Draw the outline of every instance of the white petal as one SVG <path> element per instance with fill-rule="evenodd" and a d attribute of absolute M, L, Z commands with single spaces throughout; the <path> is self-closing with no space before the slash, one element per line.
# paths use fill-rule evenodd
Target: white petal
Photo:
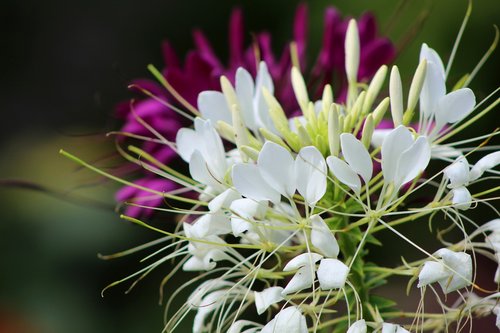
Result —
<path fill-rule="evenodd" d="M 436 125 L 433 131 L 436 132 L 440 131 L 443 126 L 447 123 L 455 123 L 467 117 L 473 109 L 475 105 L 475 97 L 473 92 L 468 88 L 463 88 L 452 92 L 441 98 L 438 103 L 435 114 Z"/>
<path fill-rule="evenodd" d="M 234 200 L 238 199 L 242 198 L 241 197 L 238 192 L 237 192 L 232 189 L 228 189 L 218 195 L 209 202 L 208 206 L 210 211 L 212 212 L 216 212 L 224 208 L 224 209 L 228 209 L 230 205 Z"/>
<path fill-rule="evenodd" d="M 383 323 L 382 328 L 382 329 L 381 333 L 397 333 L 398 325 L 390 323 Z"/>
<path fill-rule="evenodd" d="M 229 218 L 225 215 L 221 214 L 205 214 L 196 220 L 192 227 L 190 231 L 193 238 L 201 239 L 206 237 L 210 235 L 219 235 L 226 234 L 231 232 L 231 226 Z"/>
<path fill-rule="evenodd" d="M 262 177 L 256 165 L 250 164 L 237 164 L 233 166 L 232 175 L 233 184 L 239 193 L 244 196 L 258 201 L 265 200 L 269 200 L 275 203 L 279 202 L 281 198 L 280 194 L 268 185 L 268 184 Z"/>
<path fill-rule="evenodd" d="M 334 258 L 338 257 L 339 251 L 339 246 L 335 237 L 332 232 L 321 217 L 318 215 L 314 215 L 310 217 L 311 223 L 311 243 L 323 254 L 327 257 Z"/>
<path fill-rule="evenodd" d="M 274 87 L 273 82 L 268 70 L 267 65 L 262 60 L 259 64 L 259 68 L 257 73 L 256 82 L 255 93 L 253 101 L 253 107 L 256 114 L 256 118 L 258 118 L 258 127 L 262 127 L 266 128 L 272 132 L 278 134 L 270 116 L 269 109 L 265 100 L 263 96 L 263 88 L 266 88 L 272 96 L 274 93 Z"/>
<path fill-rule="evenodd" d="M 199 133 L 199 149 L 203 156 L 203 157 L 207 164 L 210 171 L 215 179 L 222 181 L 227 171 L 227 167 L 224 147 L 221 138 L 209 120 L 203 120 L 200 118 L 195 118 L 195 128 L 197 133 Z"/>
<path fill-rule="evenodd" d="M 250 199 L 238 199 L 233 201 L 229 209 L 235 214 L 231 218 L 231 225 L 232 231 L 234 236 L 239 237 L 245 232 L 251 230 L 253 226 L 252 222 L 255 218 L 260 219 L 264 217 L 267 207 L 267 201 L 260 201 L 260 202 Z"/>
<path fill-rule="evenodd" d="M 252 77 L 248 71 L 241 67 L 236 70 L 235 89 L 236 93 L 239 103 L 245 124 L 249 128 L 253 130 L 257 129 L 255 115 L 253 106 L 254 88 L 254 83 Z"/>
<path fill-rule="evenodd" d="M 436 66 L 437 71 L 443 79 L 445 78 L 445 74 L 444 65 L 439 55 L 435 50 L 431 48 L 425 43 L 423 43 L 421 49 L 419 60 L 421 61 L 425 59 L 429 62 L 430 62 L 434 63 L 437 67 Z"/>
<path fill-rule="evenodd" d="M 360 194 L 361 184 L 360 178 L 356 172 L 346 163 L 338 158 L 334 156 L 330 156 L 325 160 L 331 172 L 339 181 L 348 186 L 358 195 Z"/>
<path fill-rule="evenodd" d="M 349 328 L 347 332 L 348 333 L 366 333 L 367 331 L 367 326 L 364 318 L 353 323 Z"/>
<path fill-rule="evenodd" d="M 317 272 L 318 278 L 320 285 L 321 289 L 326 290 L 343 288 L 345 284 L 349 270 L 348 266 L 343 263 L 337 259 L 321 259 Z"/>
<path fill-rule="evenodd" d="M 413 144 L 413 138 L 411 132 L 404 126 L 398 126 L 397 128 L 392 130 L 385 138 L 381 148 L 382 164 L 382 170 L 385 181 L 388 183 L 396 180 L 399 156 Z"/>
<path fill-rule="evenodd" d="M 200 333 L 204 331 L 203 326 L 204 326 L 204 322 L 208 315 L 218 307 L 218 303 L 222 302 L 223 298 L 227 291 L 220 290 L 211 293 L 204 297 L 199 307 L 197 307 L 197 313 L 195 316 L 193 323 L 193 333 Z"/>
<path fill-rule="evenodd" d="M 443 263 L 447 266 L 447 269 L 452 277 L 451 280 L 447 278 L 440 281 L 439 282 L 444 292 L 448 293 L 471 285 L 472 275 L 472 260 L 469 254 L 462 252 L 455 252 L 444 248 L 436 251 L 436 256 L 439 256 L 443 259 Z"/>
<path fill-rule="evenodd" d="M 459 187 L 452 190 L 453 196 L 452 202 L 455 208 L 462 210 L 466 210 L 469 209 L 472 203 L 472 197 L 470 193 L 467 188 L 462 186 L 463 187 Z"/>
<path fill-rule="evenodd" d="M 421 49 L 420 60 L 427 59 L 427 66 L 426 75 L 420 97 L 420 108 L 425 118 L 429 118 L 433 112 L 439 100 L 446 94 L 445 77 L 444 67 L 439 55 L 425 44 L 423 44 Z"/>
<path fill-rule="evenodd" d="M 254 218 L 258 219 L 262 219 L 265 215 L 268 205 L 267 201 L 257 201 L 250 199 L 237 199 L 232 202 L 230 206 L 230 210 L 234 213 L 241 217 L 245 219 L 250 219 Z"/>
<path fill-rule="evenodd" d="M 176 137 L 176 141 L 177 151 L 180 156 L 184 161 L 189 162 L 191 158 L 191 156 L 194 151 L 199 145 L 199 141 L 197 133 L 193 130 L 188 128 L 181 128 L 177 133 Z"/>
<path fill-rule="evenodd" d="M 371 140 L 371 145 L 376 148 L 378 148 L 382 146 L 383 142 L 387 136 L 393 129 L 375 129 L 373 132 L 373 134 Z"/>
<path fill-rule="evenodd" d="M 477 179 L 482 176 L 482 175 L 485 171 L 493 168 L 500 164 L 500 151 L 498 151 L 489 154 L 480 159 L 473 167 L 471 170 L 470 175 L 470 180 L 472 181 Z"/>
<path fill-rule="evenodd" d="M 425 262 L 423 267 L 419 274 L 419 281 L 417 287 L 421 287 L 438 281 L 449 276 L 449 273 L 441 262 L 430 261 Z"/>
<path fill-rule="evenodd" d="M 373 170 L 373 164 L 370 155 L 364 145 L 350 133 L 342 133 L 340 137 L 341 144 L 343 157 L 355 172 L 361 176 L 366 183 L 368 183 L 372 176 Z"/>
<path fill-rule="evenodd" d="M 381 333 L 411 333 L 399 325 L 394 324 L 390 323 L 383 323 Z"/>
<path fill-rule="evenodd" d="M 229 124 L 232 123 L 230 110 L 227 105 L 226 100 L 224 96 L 221 92 L 217 91 L 202 91 L 198 96 L 197 104 L 200 112 L 204 119 L 209 119 L 214 125 L 219 121 L 223 121 Z"/>
<path fill-rule="evenodd" d="M 222 185 L 214 177 L 212 172 L 208 169 L 207 164 L 200 151 L 196 149 L 191 156 L 189 164 L 189 170 L 191 175 L 193 179 L 201 183 L 212 187 L 218 190 Z"/>
<path fill-rule="evenodd" d="M 309 288 L 312 286 L 314 279 L 314 267 L 304 266 L 299 269 L 288 283 L 282 292 L 282 295 L 286 295 L 290 294 L 295 293 L 304 289 Z"/>
<path fill-rule="evenodd" d="M 254 292 L 255 302 L 256 308 L 259 315 L 265 312 L 269 306 L 283 300 L 282 294 L 283 288 L 281 287 L 271 287 L 267 288 L 260 292 Z"/>
<path fill-rule="evenodd" d="M 323 197 L 326 191 L 326 164 L 324 158 L 316 147 L 312 146 L 308 146 L 301 149 L 295 160 L 295 178 L 298 192 L 302 195 L 307 203 L 312 206 Z"/>
<path fill-rule="evenodd" d="M 291 306 L 282 310 L 268 323 L 264 326 L 260 333 L 280 333 L 284 332 L 289 333 L 307 333 L 308 331 L 305 317 L 301 313 L 299 309 L 293 306 Z"/>
<path fill-rule="evenodd" d="M 430 160 L 431 154 L 431 149 L 428 141 L 426 137 L 420 136 L 409 149 L 405 151 L 400 155 L 397 170 L 397 176 L 395 182 L 396 188 L 412 180 L 425 170 Z"/>
<path fill-rule="evenodd" d="M 315 253 L 303 253 L 290 260 L 285 266 L 282 271 L 292 271 L 304 266 L 308 266 L 309 268 L 312 264 L 314 266 L 315 263 L 323 258 L 323 256 L 319 254 Z"/>
<path fill-rule="evenodd" d="M 246 232 L 252 229 L 252 224 L 244 219 L 234 217 L 232 218 L 231 219 L 231 228 L 232 232 L 235 237 L 239 237 Z"/>
<path fill-rule="evenodd" d="M 227 332 L 228 333 L 254 333 L 258 332 L 261 328 L 255 327 L 246 330 L 242 332 L 243 328 L 246 326 L 257 326 L 258 324 L 251 321 L 245 320 L 238 320 L 232 324 L 229 328 Z"/>
<path fill-rule="evenodd" d="M 450 181 L 449 188 L 454 188 L 462 186 L 467 185 L 469 178 L 469 165 L 467 160 L 464 156 L 460 156 L 458 159 L 453 162 L 450 166 L 446 167 L 443 173 L 446 178 Z"/>
<path fill-rule="evenodd" d="M 294 162 L 292 155 L 283 147 L 273 142 L 267 141 L 260 152 L 257 163 L 262 177 L 270 186 L 284 196 L 290 198 L 292 197 L 295 191 Z"/>

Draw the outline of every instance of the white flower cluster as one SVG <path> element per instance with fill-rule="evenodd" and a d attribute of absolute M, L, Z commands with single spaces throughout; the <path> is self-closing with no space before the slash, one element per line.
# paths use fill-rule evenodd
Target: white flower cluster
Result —
<path fill-rule="evenodd" d="M 187 301 L 176 313 L 168 315 L 165 331 L 173 331 L 189 311 L 196 311 L 192 332 L 268 333 L 273 332 L 301 333 L 326 331 L 333 332 L 364 333 L 370 328 L 375 332 L 394 333 L 447 330 L 449 324 L 485 307 L 495 296 L 488 296 L 483 303 L 478 296 L 456 308 L 443 306 L 444 313 L 425 313 L 422 306 L 415 310 L 413 322 L 398 321 L 397 317 L 408 317 L 408 313 L 399 312 L 388 299 L 374 298 L 370 293 L 392 275 L 409 276 L 411 289 L 414 280 L 423 295 L 428 287 L 438 296 L 433 284 L 438 283 L 444 293 L 476 288 L 473 253 L 483 254 L 498 262 L 500 258 L 500 226 L 497 219 L 481 227 L 464 215 L 473 205 L 488 201 L 482 197 L 499 190 L 494 185 L 484 192 L 471 194 L 471 188 L 486 177 L 497 182 L 499 173 L 493 169 L 500 163 L 500 152 L 485 154 L 483 149 L 472 150 L 482 157 L 472 166 L 467 160 L 469 150 L 459 147 L 476 139 L 454 142 L 448 140 L 460 130 L 460 124 L 478 109 L 473 91 L 460 85 L 447 94 L 445 68 L 438 54 L 426 44 L 422 46 L 419 63 L 409 89 L 406 108 L 401 80 L 397 66 L 390 71 L 389 97 L 379 97 L 388 69 L 383 65 L 368 85 L 356 83 L 359 60 L 359 43 L 356 22 L 351 20 L 346 39 L 346 71 L 350 82 L 346 104 L 335 103 L 331 86 L 325 86 L 321 100 L 311 101 L 304 80 L 295 66 L 290 74 L 301 115 L 289 119 L 273 94 L 274 86 L 265 63 L 261 61 L 255 82 L 245 69 L 238 69 L 233 86 L 227 78 L 221 77 L 222 91 L 206 91 L 199 95 L 198 106 L 201 116 L 194 119 L 194 127 L 180 129 L 176 139 L 176 151 L 189 166 L 190 177 L 169 176 L 187 189 L 200 193 L 195 206 L 187 212 L 193 222 L 184 222 L 182 230 L 168 236 L 177 247 L 167 258 L 182 257 L 180 265 L 185 271 L 196 271 L 202 274 L 185 285 L 199 284 Z M 452 243 L 443 241 L 442 249 L 429 251 L 400 232 L 398 225 L 434 215 L 441 211 L 465 234 L 462 240 Z M 405 241 L 423 254 L 423 259 L 392 268 L 377 266 L 367 255 L 366 244 L 377 243 L 374 234 L 383 230 Z M 408 208 L 408 198 L 422 192 L 431 197 L 422 205 Z M 392 120 L 392 129 L 377 129 L 389 109 Z M 437 171 L 429 166 L 438 159 L 447 166 Z M 411 123 L 418 104 L 420 108 L 418 124 Z M 484 236 L 484 242 L 472 242 L 472 238 Z M 489 313 L 497 313 L 497 307 L 490 307 Z M 500 282 L 498 270 L 494 281 Z"/>

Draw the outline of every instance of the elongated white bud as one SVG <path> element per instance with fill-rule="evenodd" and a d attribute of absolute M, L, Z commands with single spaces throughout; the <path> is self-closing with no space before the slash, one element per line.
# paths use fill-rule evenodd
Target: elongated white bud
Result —
<path fill-rule="evenodd" d="M 296 98 L 301 109 L 304 114 L 307 112 L 307 108 L 309 103 L 309 98 L 305 82 L 300 71 L 296 67 L 292 67 L 291 76 L 292 81 L 292 85 Z"/>
<path fill-rule="evenodd" d="M 391 113 L 394 125 L 395 128 L 403 123 L 403 96 L 401 78 L 397 66 L 393 66 L 391 71 L 390 78 L 390 85 L 389 89 L 390 91 Z"/>
<path fill-rule="evenodd" d="M 418 66 L 414 75 L 410 88 L 409 92 L 407 109 L 404 114 L 403 119 L 403 124 L 408 125 L 412 120 L 415 108 L 420 96 L 425 79 L 427 68 L 427 63 L 426 59 L 423 59 Z"/>
<path fill-rule="evenodd" d="M 360 46 L 358 29 L 356 21 L 354 19 L 350 19 L 346 34 L 345 45 L 345 60 L 346 72 L 347 78 L 349 83 L 355 83 L 357 80 L 357 75 L 359 66 L 360 54 Z"/>
<path fill-rule="evenodd" d="M 339 116 L 336 104 L 332 104 L 329 111 L 328 124 L 328 139 L 330 154 L 334 156 L 338 156 L 340 148 L 340 141 L 339 137 L 340 133 Z"/>

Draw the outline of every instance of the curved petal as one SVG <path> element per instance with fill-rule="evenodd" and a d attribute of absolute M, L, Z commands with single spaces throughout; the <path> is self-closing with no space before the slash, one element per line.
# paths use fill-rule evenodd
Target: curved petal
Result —
<path fill-rule="evenodd" d="M 462 186 L 467 185 L 469 178 L 469 165 L 467 159 L 463 156 L 461 156 L 449 166 L 445 168 L 443 172 L 444 176 L 448 179 L 450 183 L 448 186 L 450 188 L 456 188 Z"/>
<path fill-rule="evenodd" d="M 336 258 L 339 253 L 339 246 L 337 241 L 334 235 L 322 218 L 318 215 L 314 215 L 310 217 L 311 223 L 311 243 L 323 254 L 328 257 L 332 258 Z"/>
<path fill-rule="evenodd" d="M 307 333 L 308 331 L 305 317 L 301 313 L 297 307 L 291 306 L 282 310 L 268 323 L 263 327 L 260 333 L 279 333 L 283 332 L 292 333 Z"/>
<path fill-rule="evenodd" d="M 321 289 L 326 290 L 343 288 L 345 284 L 349 270 L 348 266 L 343 263 L 337 259 L 322 259 L 319 265 L 317 272 L 318 278 L 320 285 Z"/>
<path fill-rule="evenodd" d="M 441 262 L 430 261 L 425 262 L 423 267 L 419 274 L 419 281 L 417 287 L 421 287 L 438 281 L 449 276 L 449 273 Z"/>
<path fill-rule="evenodd" d="M 436 255 L 441 257 L 449 272 L 451 279 L 447 278 L 440 281 L 439 282 L 444 292 L 447 293 L 469 286 L 472 282 L 472 260 L 469 254 L 462 252 L 455 252 L 444 248 L 437 251 Z"/>
<path fill-rule="evenodd" d="M 440 99 L 446 95 L 446 89 L 444 77 L 442 75 L 439 68 L 435 63 L 428 61 L 427 64 L 426 76 L 424 81 L 420 95 L 420 109 L 423 116 L 427 119 L 434 113 Z"/>
<path fill-rule="evenodd" d="M 341 144 L 343 157 L 354 171 L 361 176 L 366 183 L 368 183 L 372 176 L 373 170 L 373 164 L 370 155 L 364 145 L 350 133 L 342 133 L 340 137 Z"/>
<path fill-rule="evenodd" d="M 496 151 L 498 152 L 491 153 L 485 156 L 478 161 L 472 168 L 470 172 L 470 181 L 472 181 L 477 179 L 482 176 L 482 175 L 485 171 L 493 168 L 500 164 L 500 151 Z"/>
<path fill-rule="evenodd" d="M 257 164 L 262 177 L 272 188 L 284 196 L 290 198 L 292 197 L 295 191 L 294 162 L 292 155 L 283 147 L 273 142 L 267 141 L 260 152 L 258 158 Z"/>
<path fill-rule="evenodd" d="M 413 138 L 411 132 L 404 126 L 399 126 L 392 130 L 386 137 L 383 142 L 381 150 L 382 162 L 382 170 L 385 181 L 388 183 L 392 181 L 396 181 L 398 165 L 398 162 L 401 154 L 413 145 Z"/>
<path fill-rule="evenodd" d="M 197 133 L 193 130 L 188 128 L 181 128 L 177 133 L 176 137 L 176 141 L 177 151 L 180 156 L 184 161 L 189 162 L 191 158 L 191 156 L 194 151 L 199 145 L 199 141 Z"/>
<path fill-rule="evenodd" d="M 254 82 L 251 75 L 248 71 L 241 67 L 236 70 L 235 89 L 241 111 L 243 115 L 244 122 L 247 127 L 253 130 L 257 130 L 255 115 L 253 106 L 254 88 Z"/>
<path fill-rule="evenodd" d="M 229 124 L 233 123 L 232 122 L 231 117 L 231 113 L 227 105 L 226 99 L 222 93 L 218 91 L 202 91 L 198 96 L 197 104 L 200 112 L 204 119 L 208 119 L 215 124 L 219 121 L 223 121 Z"/>
<path fill-rule="evenodd" d="M 220 182 L 215 179 L 212 173 L 208 168 L 207 164 L 200 151 L 196 150 L 192 153 L 189 165 L 189 170 L 191 175 L 193 179 L 201 183 L 212 187 L 219 190 L 222 186 Z"/>
<path fill-rule="evenodd" d="M 462 210 L 466 210 L 469 209 L 472 203 L 472 197 L 470 193 L 466 187 L 465 188 L 464 186 L 453 189 L 452 194 L 453 192 L 453 197 L 452 202 L 455 208 Z"/>
<path fill-rule="evenodd" d="M 208 203 L 208 207 L 211 212 L 216 212 L 222 209 L 228 209 L 231 204 L 234 200 L 240 199 L 241 197 L 238 192 L 237 192 L 233 189 L 228 189 L 218 195 L 214 198 Z"/>
<path fill-rule="evenodd" d="M 296 183 L 298 192 L 302 195 L 307 203 L 312 206 L 323 197 L 326 191 L 326 164 L 324 158 L 316 147 L 312 146 L 308 146 L 301 149 L 296 158 L 294 167 Z"/>
<path fill-rule="evenodd" d="M 347 332 L 348 333 L 366 333 L 367 331 L 367 326 L 364 318 L 353 323 L 349 328 Z"/>
<path fill-rule="evenodd" d="M 265 200 L 269 200 L 275 203 L 279 202 L 281 197 L 279 193 L 269 186 L 267 182 L 262 177 L 256 165 L 250 164 L 237 164 L 233 166 L 232 173 L 232 178 L 234 186 L 239 193 L 244 196 L 258 201 Z"/>
<path fill-rule="evenodd" d="M 465 118 L 473 111 L 476 102 L 474 94 L 470 88 L 463 88 L 452 92 L 441 98 L 438 103 L 435 114 L 436 125 L 433 131 L 438 132 L 447 123 L 455 123 Z"/>
<path fill-rule="evenodd" d="M 260 292 L 254 292 L 255 302 L 256 308 L 259 315 L 265 312 L 269 306 L 283 300 L 282 294 L 283 288 L 281 287 L 271 287 L 267 288 Z"/>
<path fill-rule="evenodd" d="M 282 295 L 286 295 L 295 293 L 304 289 L 309 288 L 312 286 L 314 279 L 314 273 L 313 269 L 309 266 L 304 266 L 298 269 L 298 270 L 292 278 L 288 283 L 282 292 Z"/>
<path fill-rule="evenodd" d="M 395 182 L 396 188 L 410 181 L 419 175 L 427 166 L 430 160 L 431 154 L 431 149 L 426 137 L 420 136 L 412 146 L 400 155 L 397 170 L 397 176 Z"/>
<path fill-rule="evenodd" d="M 360 194 L 361 182 L 359 176 L 352 169 L 348 164 L 338 158 L 334 156 L 330 156 L 325 160 L 331 172 L 339 181 L 348 186 L 358 195 Z"/>
<path fill-rule="evenodd" d="M 323 256 L 319 254 L 315 253 L 303 253 L 290 260 L 285 266 L 282 271 L 292 271 L 300 268 L 306 266 L 314 265 L 315 263 L 323 258 Z"/>

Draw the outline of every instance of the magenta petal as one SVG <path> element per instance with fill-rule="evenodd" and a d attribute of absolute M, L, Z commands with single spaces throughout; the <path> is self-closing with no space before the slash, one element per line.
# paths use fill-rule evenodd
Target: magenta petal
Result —
<path fill-rule="evenodd" d="M 295 14 L 294 25 L 294 39 L 297 44 L 298 53 L 300 58 L 305 61 L 304 57 L 305 53 L 305 49 L 307 45 L 308 25 L 308 9 L 307 4 L 303 3 L 298 6 Z"/>
<path fill-rule="evenodd" d="M 223 67 L 219 61 L 210 44 L 208 40 L 205 36 L 200 30 L 196 29 L 193 33 L 194 42 L 198 51 L 205 61 L 215 68 L 222 69 Z"/>
<path fill-rule="evenodd" d="M 395 55 L 395 49 L 391 42 L 386 39 L 379 38 L 367 44 L 361 46 L 361 59 L 360 64 L 362 64 L 359 69 L 358 75 L 358 79 L 362 80 L 371 78 L 375 73 L 381 65 L 389 63 L 394 59 Z"/>
<path fill-rule="evenodd" d="M 168 41 L 164 41 L 161 46 L 163 58 L 164 60 L 165 66 L 171 68 L 179 68 L 180 66 L 180 62 L 178 57 L 175 51 Z"/>
<path fill-rule="evenodd" d="M 374 15 L 371 13 L 366 13 L 362 15 L 362 17 L 357 21 L 360 40 L 360 44 L 368 43 L 370 41 L 376 38 L 377 33 L 377 29 L 376 22 Z"/>
<path fill-rule="evenodd" d="M 229 39 L 230 57 L 229 61 L 231 67 L 235 66 L 239 66 L 242 62 L 243 57 L 244 39 L 244 28 L 243 17 L 241 9 L 237 8 L 232 11 L 230 19 L 229 30 Z"/>

